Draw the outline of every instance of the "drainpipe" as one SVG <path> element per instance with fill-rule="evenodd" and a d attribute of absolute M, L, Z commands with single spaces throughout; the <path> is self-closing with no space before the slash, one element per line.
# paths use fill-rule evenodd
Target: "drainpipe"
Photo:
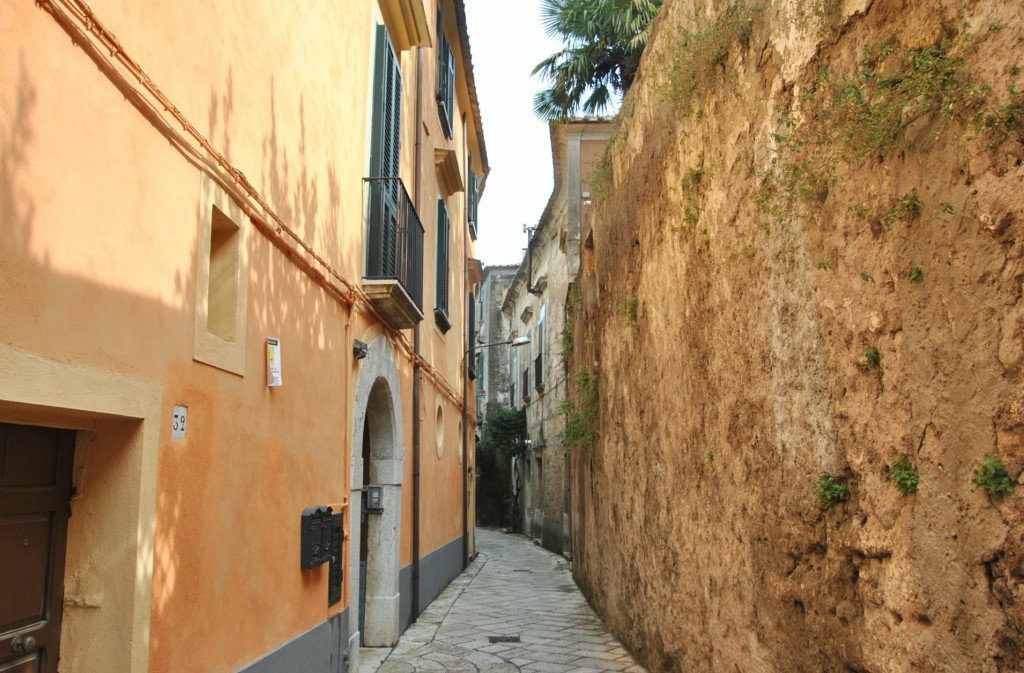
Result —
<path fill-rule="evenodd" d="M 411 622 L 417 621 L 419 610 L 420 562 L 420 484 L 421 440 L 421 368 L 419 362 L 421 344 L 419 323 L 414 329 L 414 350 L 417 357 L 413 372 L 413 494 L 412 571 Z M 416 47 L 416 82 L 415 101 L 416 117 L 415 130 L 416 136 L 414 156 L 414 209 L 420 213 L 421 197 L 422 109 L 422 47 Z"/>
<path fill-rule="evenodd" d="M 462 291 L 463 307 L 462 333 L 463 342 L 462 393 L 462 461 L 463 469 L 462 474 L 463 528 L 462 551 L 462 565 L 463 571 L 469 564 L 469 514 L 468 479 L 471 468 L 468 458 L 468 395 L 469 391 L 468 366 L 469 350 L 472 345 L 468 343 L 469 328 L 468 323 L 469 255 L 469 237 L 468 214 L 470 177 L 467 158 L 468 154 L 467 129 L 466 117 L 463 113 L 463 160 L 464 180 L 463 237 L 464 279 Z"/>

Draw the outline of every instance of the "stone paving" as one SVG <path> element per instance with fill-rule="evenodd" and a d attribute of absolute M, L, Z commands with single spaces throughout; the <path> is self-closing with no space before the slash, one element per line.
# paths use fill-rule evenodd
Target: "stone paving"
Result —
<path fill-rule="evenodd" d="M 610 635 L 576 587 L 566 561 L 522 537 L 489 530 L 476 529 L 477 558 L 426 610 L 406 632 L 392 650 L 360 650 L 360 673 L 474 673 L 478 671 L 542 673 L 646 673 L 614 637 Z"/>

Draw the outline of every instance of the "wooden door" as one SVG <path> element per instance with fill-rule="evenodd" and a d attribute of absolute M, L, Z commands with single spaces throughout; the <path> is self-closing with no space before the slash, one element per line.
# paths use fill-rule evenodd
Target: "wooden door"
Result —
<path fill-rule="evenodd" d="M 57 673 L 63 598 L 63 583 L 75 432 L 47 428 L 0 423 L 0 673 Z"/>
<path fill-rule="evenodd" d="M 360 563 L 359 586 L 359 610 L 358 625 L 360 636 L 360 646 L 364 643 L 366 608 L 367 571 L 369 556 L 369 521 L 366 506 L 366 498 L 361 501 L 360 540 Z M 371 440 L 369 418 L 365 418 L 364 423 L 364 429 L 361 453 L 363 461 L 362 487 L 362 494 L 366 495 L 366 487 L 370 482 L 371 453 L 370 446 Z"/>

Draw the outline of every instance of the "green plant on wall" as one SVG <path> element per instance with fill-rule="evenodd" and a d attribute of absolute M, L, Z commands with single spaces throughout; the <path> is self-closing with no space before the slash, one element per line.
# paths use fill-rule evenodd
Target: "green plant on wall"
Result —
<path fill-rule="evenodd" d="M 1009 139 L 1024 142 L 1024 99 L 1019 92 L 1009 89 L 1010 101 L 995 104 L 992 86 L 972 81 L 963 70 L 963 57 L 973 42 L 968 32 L 955 39 L 944 38 L 933 45 L 899 51 L 891 44 L 883 44 L 865 53 L 857 69 L 843 76 L 823 66 L 814 82 L 802 91 L 799 122 L 783 112 L 774 135 L 778 153 L 771 170 L 764 176 L 757 199 L 763 213 L 783 224 L 796 213 L 814 215 L 836 181 L 840 164 L 851 166 L 884 161 L 899 151 L 912 150 L 919 139 L 908 139 L 906 129 L 922 119 L 930 119 L 933 139 L 953 124 L 959 130 L 974 130 L 993 147 Z M 914 187 L 908 194 L 893 198 L 889 207 L 876 213 L 875 221 L 884 226 L 917 220 L 923 211 L 922 197 Z"/>
<path fill-rule="evenodd" d="M 625 318 L 628 326 L 632 328 L 637 328 L 638 306 L 638 298 L 634 295 L 629 295 L 617 306 L 616 313 Z"/>
<path fill-rule="evenodd" d="M 880 366 L 881 356 L 880 352 L 876 347 L 870 346 L 864 349 L 861 360 L 856 364 L 861 371 L 866 372 L 876 369 Z"/>
<path fill-rule="evenodd" d="M 569 363 L 574 351 L 574 337 L 576 322 L 581 304 L 581 296 L 579 288 L 577 284 L 571 284 L 566 298 L 565 315 L 565 325 L 560 335 L 562 358 L 565 363 Z"/>
<path fill-rule="evenodd" d="M 1012 137 L 1024 145 L 1024 105 L 1020 102 L 1012 102 L 999 107 L 989 112 L 984 120 L 984 126 L 988 131 L 990 138 L 990 145 L 994 146 L 1003 140 Z M 1021 96 L 1020 91 L 1011 92 L 1017 99 Z"/>
<path fill-rule="evenodd" d="M 608 143 L 605 147 L 602 153 L 595 163 L 588 179 L 592 191 L 596 199 L 606 199 L 610 194 L 613 184 L 613 170 L 611 150 L 612 143 Z"/>
<path fill-rule="evenodd" d="M 836 505 L 849 499 L 850 492 L 845 479 L 824 473 L 822 473 L 815 488 L 814 492 L 819 501 L 819 505 L 823 511 L 831 511 Z"/>
<path fill-rule="evenodd" d="M 996 456 L 988 455 L 974 474 L 972 480 L 974 486 L 984 489 L 993 500 L 1001 501 L 1009 494 L 1015 491 L 1015 482 L 1010 478 L 1007 468 L 1000 458 Z"/>
<path fill-rule="evenodd" d="M 574 380 L 575 386 L 575 395 L 571 393 L 561 402 L 561 409 L 565 418 L 565 427 L 563 435 L 563 447 L 570 449 L 580 448 L 588 451 L 593 449 L 595 440 L 595 425 L 598 408 L 598 381 L 596 375 L 591 375 L 588 370 L 584 369 L 576 375 Z"/>
<path fill-rule="evenodd" d="M 908 279 L 912 282 L 918 282 L 922 281 L 924 276 L 923 269 L 920 267 L 912 267 L 908 272 Z"/>
<path fill-rule="evenodd" d="M 900 215 L 902 219 L 909 221 L 917 218 L 920 214 L 922 207 L 922 203 L 915 186 L 908 194 L 902 196 L 899 203 L 900 207 Z"/>
<path fill-rule="evenodd" d="M 888 472 L 896 488 L 905 495 L 911 495 L 917 492 L 919 481 L 919 474 L 917 470 L 910 460 L 908 455 L 904 454 L 901 458 L 888 466 Z"/>
<path fill-rule="evenodd" d="M 884 45 L 874 54 L 869 54 L 855 76 L 832 82 L 829 91 L 837 138 L 844 150 L 857 159 L 885 158 L 901 143 L 906 126 L 926 113 L 937 111 L 950 119 L 977 105 L 971 89 L 960 71 L 962 58 L 952 55 L 956 44 L 951 40 L 945 39 L 929 47 L 908 49 L 899 59 L 890 45 Z"/>
<path fill-rule="evenodd" d="M 917 219 L 920 215 L 923 205 L 915 187 L 908 194 L 890 199 L 890 204 L 888 208 L 875 214 L 874 219 L 878 224 L 888 229 L 898 222 L 910 223 Z"/>
<path fill-rule="evenodd" d="M 574 352 L 574 341 L 573 332 L 567 325 L 560 335 L 562 357 L 564 362 L 568 363 L 571 359 Z"/>
<path fill-rule="evenodd" d="M 755 12 L 742 3 L 721 14 L 714 22 L 696 31 L 681 34 L 674 45 L 672 60 L 669 66 L 669 81 L 664 93 L 677 109 L 688 114 L 693 111 L 693 104 L 718 74 L 720 68 L 726 64 L 731 49 L 737 45 L 745 49 L 749 46 Z"/>

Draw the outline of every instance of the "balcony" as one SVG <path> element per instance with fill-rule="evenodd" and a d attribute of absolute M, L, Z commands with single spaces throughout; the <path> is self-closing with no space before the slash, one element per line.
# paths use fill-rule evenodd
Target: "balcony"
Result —
<path fill-rule="evenodd" d="M 422 320 L 423 258 L 424 229 L 401 179 L 394 177 L 364 177 L 369 216 L 367 247 L 366 274 L 363 279 L 363 289 L 377 309 L 393 324 L 400 329 L 412 328 Z"/>

